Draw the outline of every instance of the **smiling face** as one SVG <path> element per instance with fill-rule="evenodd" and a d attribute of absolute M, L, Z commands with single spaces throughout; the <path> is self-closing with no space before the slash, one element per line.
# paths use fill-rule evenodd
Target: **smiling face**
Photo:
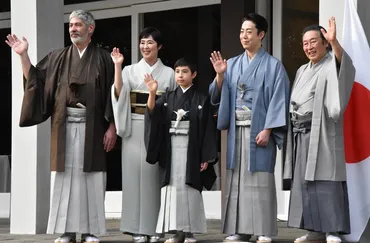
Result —
<path fill-rule="evenodd" d="M 304 34 L 302 39 L 303 47 L 304 52 L 309 60 L 314 64 L 318 62 L 327 54 L 328 42 L 320 37 L 320 32 L 316 30 L 312 30 L 308 31 Z"/>
<path fill-rule="evenodd" d="M 178 85 L 185 89 L 189 87 L 190 87 L 193 82 L 193 79 L 196 77 L 197 73 L 197 72 L 192 73 L 189 67 L 187 66 L 179 66 L 175 68 L 175 79 Z"/>
<path fill-rule="evenodd" d="M 154 40 L 152 36 L 148 36 L 150 37 L 142 38 L 140 41 L 140 50 L 142 55 L 145 60 L 153 60 L 157 58 L 158 56 L 158 52 L 161 47 L 162 46 L 158 46 L 157 42 Z"/>
<path fill-rule="evenodd" d="M 257 50 L 261 47 L 262 43 L 262 40 L 266 32 L 262 31 L 258 34 L 258 30 L 255 25 L 252 21 L 247 20 L 245 21 L 244 21 L 241 27 L 240 34 L 240 40 L 242 45 L 244 49 L 248 51 L 253 52 Z"/>
<path fill-rule="evenodd" d="M 94 25 L 87 26 L 81 19 L 77 17 L 72 17 L 74 18 L 70 19 L 69 26 L 69 32 L 71 40 L 74 44 L 83 44 L 90 41 L 93 32 L 95 27 Z"/>

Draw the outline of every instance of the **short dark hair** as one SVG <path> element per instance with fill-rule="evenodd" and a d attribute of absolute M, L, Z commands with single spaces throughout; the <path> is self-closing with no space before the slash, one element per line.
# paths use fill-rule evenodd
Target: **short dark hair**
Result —
<path fill-rule="evenodd" d="M 263 31 L 264 31 L 266 36 L 268 29 L 268 23 L 265 17 L 256 13 L 250 13 L 245 17 L 243 18 L 242 23 L 243 23 L 246 21 L 250 21 L 254 23 L 256 28 L 258 31 L 257 33 L 259 34 L 260 33 Z"/>
<path fill-rule="evenodd" d="M 189 60 L 189 59 L 183 57 L 179 59 L 175 62 L 174 67 L 175 70 L 178 67 L 188 67 L 190 69 L 191 73 L 193 73 L 197 71 L 197 68 L 195 62 Z"/>
<path fill-rule="evenodd" d="M 309 31 L 315 31 L 319 32 L 320 38 L 321 38 L 323 42 L 327 42 L 327 41 L 321 31 L 322 28 L 325 32 L 327 32 L 325 28 L 319 25 L 315 24 L 314 25 L 310 25 L 304 28 L 302 32 L 302 38 L 304 34 Z M 331 50 L 331 46 L 329 43 L 327 50 L 329 51 Z"/>
<path fill-rule="evenodd" d="M 162 36 L 161 32 L 157 29 L 153 27 L 147 27 L 142 30 L 139 36 L 139 41 L 144 38 L 149 38 L 147 37 L 152 36 L 153 40 L 157 41 L 158 47 L 162 45 L 163 44 L 162 40 Z"/>

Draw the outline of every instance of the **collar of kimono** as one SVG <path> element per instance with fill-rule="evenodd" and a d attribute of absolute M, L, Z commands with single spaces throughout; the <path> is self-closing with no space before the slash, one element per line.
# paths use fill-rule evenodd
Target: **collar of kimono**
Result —
<path fill-rule="evenodd" d="M 181 90 L 182 88 L 183 93 L 184 93 L 190 89 L 193 85 L 192 83 L 190 86 L 184 89 L 184 88 L 180 86 Z"/>
<path fill-rule="evenodd" d="M 151 66 L 146 62 L 144 58 L 142 58 L 138 63 L 139 70 L 142 74 L 151 73 L 152 73 L 153 77 L 154 75 L 159 68 L 163 66 L 163 64 L 159 57 L 156 63 L 152 66 Z M 156 78 L 155 76 L 154 78 Z"/>

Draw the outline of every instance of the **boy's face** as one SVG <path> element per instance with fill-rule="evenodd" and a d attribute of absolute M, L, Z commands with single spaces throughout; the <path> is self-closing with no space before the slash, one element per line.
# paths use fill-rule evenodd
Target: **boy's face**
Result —
<path fill-rule="evenodd" d="M 189 67 L 185 66 L 180 66 L 175 68 L 175 77 L 177 84 L 184 88 L 184 89 L 189 87 L 192 83 L 197 74 L 196 72 L 192 73 Z"/>

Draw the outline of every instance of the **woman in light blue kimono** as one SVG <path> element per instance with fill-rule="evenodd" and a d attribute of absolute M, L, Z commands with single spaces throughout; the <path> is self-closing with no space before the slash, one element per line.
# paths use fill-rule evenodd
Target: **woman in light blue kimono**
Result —
<path fill-rule="evenodd" d="M 268 54 L 262 46 L 262 40 L 265 36 L 268 26 L 265 18 L 257 14 L 249 14 L 242 23 L 240 35 L 240 40 L 245 52 L 226 61 L 222 57 L 220 53 L 214 52 L 211 57 L 211 61 L 217 74 L 216 78 L 210 87 L 211 102 L 215 105 L 219 105 L 218 122 L 218 129 L 228 130 L 227 147 L 227 161 L 226 188 L 222 221 L 223 221 L 223 233 L 230 235 L 224 240 L 230 242 L 238 242 L 242 240 L 248 240 L 253 235 L 257 237 L 257 242 L 271 242 L 271 236 L 277 235 L 277 204 L 274 171 L 277 148 L 282 146 L 287 124 L 287 111 L 289 99 L 289 80 L 286 72 L 280 61 Z"/>

